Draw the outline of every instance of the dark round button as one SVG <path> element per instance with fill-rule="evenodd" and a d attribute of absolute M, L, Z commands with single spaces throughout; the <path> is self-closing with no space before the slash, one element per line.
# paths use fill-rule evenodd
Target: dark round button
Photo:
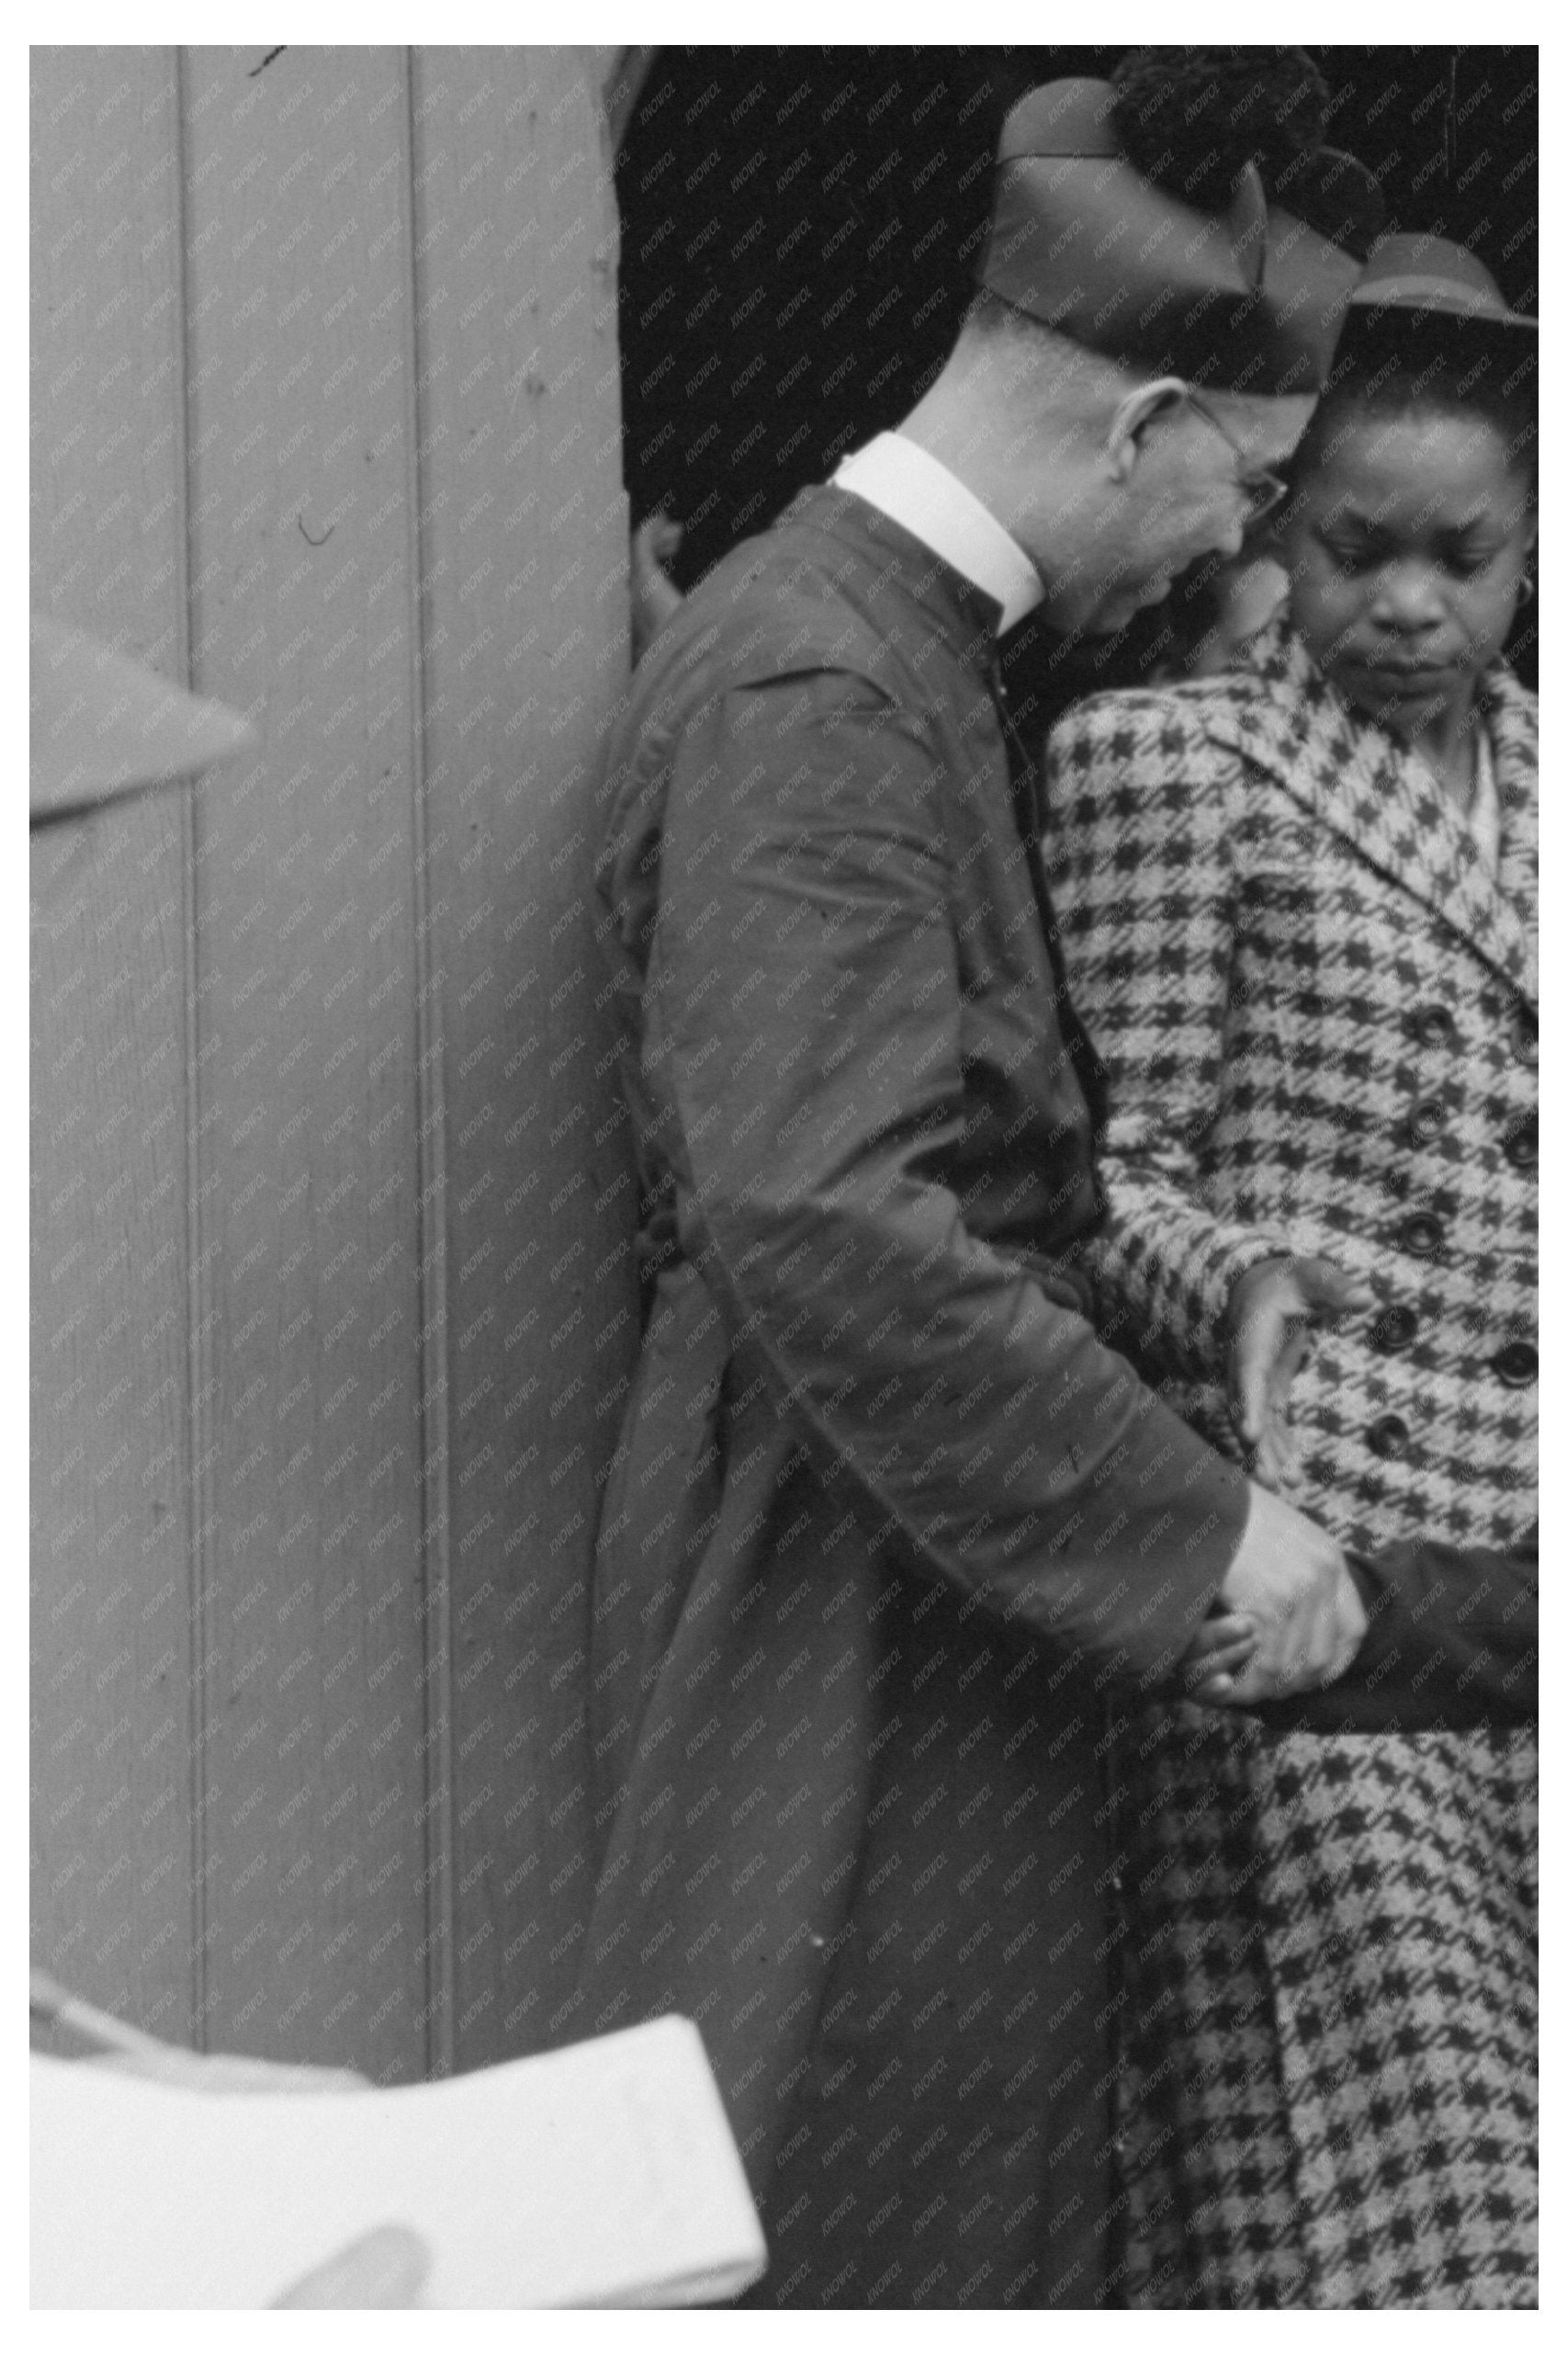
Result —
<path fill-rule="evenodd" d="M 1538 1017 L 1533 1010 L 1522 1003 L 1516 1006 L 1509 1025 L 1509 1033 L 1512 1050 L 1517 1059 L 1527 1065 L 1533 1066 L 1538 1062 Z"/>
<path fill-rule="evenodd" d="M 1371 1337 L 1373 1346 L 1382 1353 L 1392 1353 L 1407 1349 L 1416 1338 L 1419 1322 L 1416 1311 L 1406 1304 L 1396 1304 L 1385 1309 L 1371 1327 Z"/>
<path fill-rule="evenodd" d="M 1514 1168 L 1522 1172 L 1533 1170 L 1537 1167 L 1539 1140 L 1539 1121 L 1537 1114 L 1523 1116 L 1506 1135 L 1504 1149 L 1506 1158 Z"/>
<path fill-rule="evenodd" d="M 1452 1015 L 1447 1007 L 1440 1004 L 1431 1004 L 1416 1009 L 1412 1017 L 1412 1029 L 1417 1043 L 1427 1047 L 1451 1047 L 1457 1036 L 1457 1028 Z"/>
<path fill-rule="evenodd" d="M 1509 1388 L 1528 1387 L 1537 1380 L 1539 1370 L 1538 1350 L 1534 1344 L 1525 1341 L 1516 1340 L 1506 1344 L 1493 1356 L 1492 1364 L 1500 1380 Z"/>
<path fill-rule="evenodd" d="M 1415 1211 L 1403 1219 L 1396 1229 L 1396 1239 L 1403 1248 L 1416 1256 L 1430 1257 L 1440 1251 L 1445 1240 L 1445 1230 L 1441 1220 L 1431 1211 Z"/>
<path fill-rule="evenodd" d="M 1444 1108 L 1439 1099 L 1429 1097 L 1418 1100 L 1411 1107 L 1406 1125 L 1409 1142 L 1415 1147 L 1424 1147 L 1433 1143 L 1442 1132 L 1446 1124 Z"/>
<path fill-rule="evenodd" d="M 1401 1417 L 1390 1414 L 1379 1418 L 1371 1427 L 1367 1434 L 1368 1444 L 1373 1454 L 1385 1460 L 1396 1459 L 1404 1455 L 1409 1444 L 1409 1430 Z"/>

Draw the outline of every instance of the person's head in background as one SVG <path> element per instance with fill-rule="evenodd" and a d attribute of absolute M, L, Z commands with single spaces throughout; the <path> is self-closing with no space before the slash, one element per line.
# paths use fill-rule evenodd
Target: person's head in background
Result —
<path fill-rule="evenodd" d="M 1402 237 L 1383 240 L 1357 299 L 1328 386 L 1291 466 L 1291 494 L 1273 523 L 1272 543 L 1287 572 L 1292 622 L 1314 661 L 1355 708 L 1404 740 L 1442 756 L 1465 731 L 1483 674 L 1500 659 L 1529 583 L 1537 528 L 1536 343 L 1533 323 L 1515 316 L 1472 255 L 1439 240 Z"/>

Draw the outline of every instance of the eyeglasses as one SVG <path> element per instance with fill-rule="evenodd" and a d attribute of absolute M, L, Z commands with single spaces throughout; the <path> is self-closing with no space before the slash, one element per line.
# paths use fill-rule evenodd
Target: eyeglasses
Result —
<path fill-rule="evenodd" d="M 1253 466 L 1247 453 L 1190 384 L 1173 382 L 1171 398 L 1182 400 L 1224 440 L 1236 460 L 1237 484 L 1248 500 L 1248 524 L 1255 523 L 1276 509 L 1288 494 L 1290 485 L 1271 470 Z"/>

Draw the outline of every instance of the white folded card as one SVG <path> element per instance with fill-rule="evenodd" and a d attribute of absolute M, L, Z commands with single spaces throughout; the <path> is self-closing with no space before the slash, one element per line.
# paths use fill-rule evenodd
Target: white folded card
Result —
<path fill-rule="evenodd" d="M 315 2093 L 209 2093 L 175 2089 L 109 2068 L 34 2055 L 31 2065 L 31 2304 L 43 2308 L 266 2307 L 307 2272 L 377 2225 L 405 2225 L 423 2238 L 433 2260 L 419 2303 L 436 2307 L 675 2306 L 732 2296 L 764 2270 L 766 2249 L 735 2146 L 696 2027 L 673 2016 L 561 2050 L 422 2086 Z"/>

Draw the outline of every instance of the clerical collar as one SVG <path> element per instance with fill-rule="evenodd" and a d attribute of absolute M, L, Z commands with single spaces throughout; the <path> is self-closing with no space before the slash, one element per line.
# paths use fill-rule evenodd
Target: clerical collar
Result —
<path fill-rule="evenodd" d="M 1043 587 L 1037 572 L 1018 544 L 982 503 L 946 466 L 905 436 L 886 431 L 840 462 L 832 479 L 835 485 L 866 501 L 928 546 L 942 560 L 977 586 L 1001 608 L 997 635 L 1004 635 L 1043 598 Z"/>

